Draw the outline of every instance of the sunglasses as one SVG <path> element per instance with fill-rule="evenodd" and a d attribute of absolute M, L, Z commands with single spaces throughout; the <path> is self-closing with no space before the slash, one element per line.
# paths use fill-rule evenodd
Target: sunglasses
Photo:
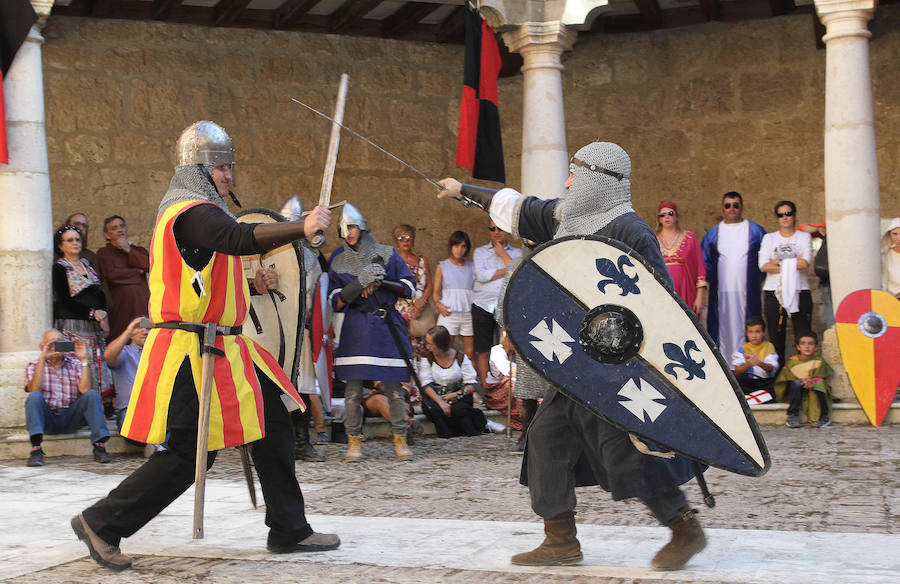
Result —
<path fill-rule="evenodd" d="M 489 227 L 489 231 L 493 232 L 498 231 L 502 231 L 499 227 L 493 226 L 491 227 Z"/>
<path fill-rule="evenodd" d="M 82 240 L 79 238 L 68 238 L 60 240 L 67 243 L 71 242 L 79 242 Z"/>
<path fill-rule="evenodd" d="M 413 237 L 409 235 L 402 235 L 397 237 L 397 241 L 410 241 L 414 238 Z"/>
<path fill-rule="evenodd" d="M 735 209 L 740 209 L 742 204 L 738 203 L 726 203 L 722 205 L 726 210 L 734 208 Z"/>
<path fill-rule="evenodd" d="M 667 211 L 658 214 L 658 218 L 663 218 L 667 216 L 674 216 L 676 212 L 672 211 Z"/>
<path fill-rule="evenodd" d="M 787 217 L 791 217 L 795 214 L 794 213 L 793 211 L 789 211 L 785 212 L 776 212 L 776 216 L 779 218 Z"/>

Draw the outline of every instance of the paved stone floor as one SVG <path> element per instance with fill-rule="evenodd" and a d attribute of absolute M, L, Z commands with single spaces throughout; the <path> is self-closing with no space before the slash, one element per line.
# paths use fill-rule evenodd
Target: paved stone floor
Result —
<path fill-rule="evenodd" d="M 207 501 L 206 540 L 190 540 L 192 498 L 188 493 L 135 536 L 123 542 L 123 550 L 135 556 L 134 569 L 116 574 L 94 565 L 67 525 L 70 517 L 111 488 L 143 459 L 122 457 L 105 466 L 81 457 L 50 458 L 44 468 L 27 468 L 23 461 L 0 464 L 0 581 L 22 583 L 122 583 L 331 582 L 335 583 L 428 582 L 792 582 L 897 582 L 900 563 L 900 425 L 880 428 L 839 426 L 825 429 L 762 427 L 774 464 L 762 478 L 749 478 L 710 469 L 705 475 L 718 503 L 714 509 L 701 508 L 701 521 L 710 534 L 710 545 L 681 572 L 659 573 L 647 569 L 649 559 L 668 537 L 639 502 L 613 502 L 598 488 L 578 489 L 578 524 L 586 559 L 581 566 L 533 569 L 512 567 L 508 555 L 531 548 L 541 541 L 541 525 L 528 506 L 527 490 L 516 481 L 521 457 L 508 453 L 505 435 L 450 439 L 419 438 L 412 462 L 393 462 L 391 442 L 377 439 L 364 444 L 365 461 L 354 466 L 341 462 L 343 445 L 320 446 L 330 460 L 325 463 L 298 463 L 298 472 L 313 527 L 341 534 L 344 544 L 336 553 L 273 555 L 266 553 L 263 511 L 251 508 L 236 451 L 223 452 L 211 471 Z M 699 490 L 693 481 L 686 488 L 690 500 L 702 506 Z"/>

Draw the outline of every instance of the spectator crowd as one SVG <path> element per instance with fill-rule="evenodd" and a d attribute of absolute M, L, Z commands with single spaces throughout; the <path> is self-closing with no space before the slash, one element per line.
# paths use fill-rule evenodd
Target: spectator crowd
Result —
<path fill-rule="evenodd" d="M 485 416 L 483 409 L 496 409 L 507 416 L 512 428 L 523 431 L 515 450 L 523 451 L 524 432 L 544 392 L 542 377 L 516 358 L 510 343 L 503 338 L 501 301 L 506 277 L 530 250 L 511 245 L 509 235 L 491 221 L 486 225 L 489 242 L 473 250 L 469 233 L 456 229 L 447 238 L 446 258 L 434 263 L 415 251 L 416 227 L 400 223 L 391 231 L 391 245 L 378 244 L 361 211 L 347 203 L 337 229 L 342 243 L 327 260 L 319 250 L 305 248 L 307 321 L 312 323 L 320 294 L 335 315 L 333 377 L 325 379 L 327 369 L 315 364 L 308 326 L 297 384 L 308 407 L 305 414 L 294 413 L 298 460 L 325 461 L 312 445 L 333 441 L 349 443 L 345 461 L 361 460 L 364 416 L 382 416 L 391 423 L 397 458 L 407 460 L 420 426 L 413 413 L 418 406 L 441 438 L 449 438 L 505 429 Z M 732 191 L 721 196 L 721 220 L 699 237 L 681 225 L 677 203 L 663 200 L 657 207 L 656 235 L 677 294 L 698 320 L 706 310 L 705 328 L 734 373 L 749 403 L 788 402 L 787 426 L 799 428 L 801 410 L 814 427 L 830 425 L 831 396 L 827 379 L 833 371 L 819 353 L 819 337 L 813 329 L 813 303 L 808 272 L 811 265 L 823 293 L 826 326 L 834 324 L 828 279 L 825 223 L 797 224 L 798 210 L 793 201 L 779 201 L 772 209 L 773 232 L 745 217 L 742 194 Z M 95 461 L 112 461 L 104 446 L 109 437 L 106 418 L 114 419 L 121 430 L 147 331 L 149 252 L 129 239 L 126 219 L 114 214 L 103 221 L 104 246 L 95 253 L 88 248 L 89 220 L 83 212 L 71 214 L 55 232 L 52 277 L 54 326 L 41 338 L 39 357 L 26 368 L 26 422 L 31 439 L 30 467 L 43 465 L 42 436 L 68 432 L 88 425 Z M 900 299 L 900 217 L 893 219 L 882 237 L 883 289 Z M 327 417 L 331 417 L 331 436 L 324 430 Z M 165 449 L 164 445 L 151 445 L 150 451 Z"/>

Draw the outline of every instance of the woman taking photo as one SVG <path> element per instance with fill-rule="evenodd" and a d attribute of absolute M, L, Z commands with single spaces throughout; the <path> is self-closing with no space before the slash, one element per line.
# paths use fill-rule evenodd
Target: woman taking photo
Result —
<path fill-rule="evenodd" d="M 457 436 L 474 436 L 480 434 L 485 430 L 487 421 L 484 413 L 473 406 L 473 397 L 476 374 L 470 359 L 451 347 L 451 336 L 443 326 L 435 326 L 425 335 L 425 344 L 429 352 L 428 356 L 419 360 L 417 369 L 424 391 L 422 406 L 423 412 L 434 425 L 438 436 L 442 438 L 449 438 Z"/>
<path fill-rule="evenodd" d="M 806 271 L 812 259 L 811 234 L 796 229 L 796 205 L 790 201 L 780 201 L 774 207 L 779 229 L 763 237 L 759 253 L 759 269 L 766 274 L 763 289 L 763 310 L 770 339 L 776 348 L 780 363 L 784 363 L 787 321 L 790 316 L 795 341 L 799 334 L 812 330 L 812 299 Z"/>
<path fill-rule="evenodd" d="M 689 231 L 683 231 L 680 227 L 676 203 L 665 201 L 658 206 L 656 235 L 667 267 L 673 281 L 675 290 L 699 318 L 704 308 L 704 293 L 707 287 L 705 266 L 700 247 L 695 234 Z"/>
<path fill-rule="evenodd" d="M 110 376 L 108 369 L 98 356 L 102 354 L 103 340 L 109 332 L 105 297 L 102 291 L 100 279 L 88 260 L 80 257 L 82 246 L 82 237 L 80 231 L 72 225 L 64 225 L 55 232 L 54 239 L 56 258 L 52 268 L 52 281 L 54 296 L 53 306 L 55 326 L 69 340 L 82 340 L 87 343 L 88 354 L 92 363 L 92 387 L 104 390 L 108 387 Z M 99 378 L 104 383 L 97 383 Z M 99 353 L 96 347 L 101 347 Z"/>

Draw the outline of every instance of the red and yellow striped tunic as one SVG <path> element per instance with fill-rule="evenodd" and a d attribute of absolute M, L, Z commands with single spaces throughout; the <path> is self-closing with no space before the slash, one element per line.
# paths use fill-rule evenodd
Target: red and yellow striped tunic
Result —
<path fill-rule="evenodd" d="M 160 216 L 154 230 L 151 249 L 149 318 L 152 322 L 181 321 L 203 323 L 213 322 L 223 326 L 240 326 L 248 316 L 250 295 L 240 257 L 214 252 L 209 262 L 198 272 L 188 265 L 177 248 L 173 228 L 174 222 L 181 213 L 197 204 L 209 204 L 200 200 L 181 202 L 170 206 Z M 291 382 L 277 362 L 264 348 L 243 335 L 216 336 L 216 347 L 225 352 L 225 357 L 215 357 L 214 376 L 210 417 L 209 450 L 215 450 L 245 444 L 262 438 L 265 434 L 263 402 L 261 388 L 254 369 L 254 364 L 302 407 L 302 402 Z M 201 360 L 199 335 L 188 331 L 153 328 L 146 340 L 122 430 L 123 435 L 140 442 L 162 443 L 165 438 L 169 405 L 177 373 L 185 357 L 189 357 L 195 387 L 198 392 L 201 385 Z M 195 282 L 202 292 L 198 296 Z"/>

